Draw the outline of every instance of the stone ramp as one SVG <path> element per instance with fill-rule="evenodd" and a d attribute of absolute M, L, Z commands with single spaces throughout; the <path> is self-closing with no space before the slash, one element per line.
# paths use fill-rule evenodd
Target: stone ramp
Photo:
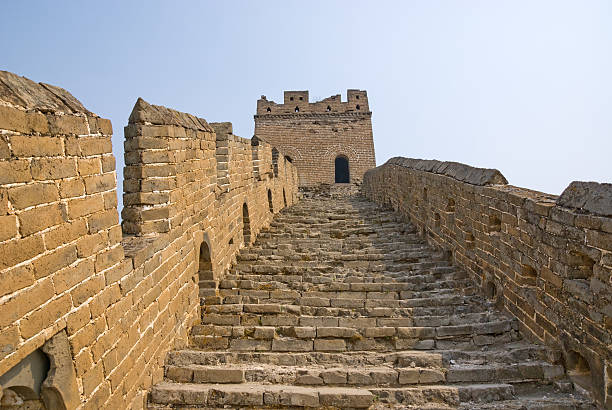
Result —
<path fill-rule="evenodd" d="M 261 232 L 253 247 L 243 249 L 231 271 L 220 282 L 205 282 L 201 290 L 202 322 L 191 330 L 191 348 L 168 353 L 164 382 L 152 388 L 148 405 L 152 408 L 291 408 L 308 407 L 333 408 L 592 409 L 590 398 L 578 394 L 567 378 L 558 352 L 524 341 L 519 334 L 516 321 L 496 309 L 461 270 L 451 264 L 444 252 L 430 248 L 411 225 L 390 211 L 357 197 L 334 198 L 320 196 L 306 199 L 278 215 L 268 230 Z"/>

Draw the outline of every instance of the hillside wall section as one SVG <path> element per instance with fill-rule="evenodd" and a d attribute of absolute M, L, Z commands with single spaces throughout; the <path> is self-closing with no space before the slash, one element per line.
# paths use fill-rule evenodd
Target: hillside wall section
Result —
<path fill-rule="evenodd" d="M 218 136 L 206 120 L 138 100 L 125 131 L 125 191 L 122 230 L 117 209 L 115 158 L 112 154 L 112 123 L 88 111 L 66 91 L 1 71 L 0 76 L 0 329 L 0 377 L 37 351 L 52 352 L 67 335 L 67 370 L 54 373 L 66 375 L 57 397 L 68 408 L 143 408 L 148 388 L 163 378 L 163 364 L 166 351 L 186 345 L 188 328 L 199 319 L 198 284 L 205 272 L 208 280 L 220 279 L 246 241 L 252 242 L 259 230 L 268 225 L 274 214 L 297 200 L 297 173 L 289 162 L 272 163 L 272 147 L 261 141 L 245 140 L 230 133 Z M 201 265 L 203 244 L 209 253 L 206 270 Z"/>
<path fill-rule="evenodd" d="M 362 192 L 371 200 L 391 206 L 404 215 L 419 228 L 430 244 L 448 250 L 454 263 L 464 268 L 481 285 L 485 295 L 497 301 L 498 305 L 519 320 L 522 332 L 534 340 L 559 348 L 563 353 L 566 366 L 570 372 L 580 358 L 588 363 L 590 384 L 598 401 L 612 407 L 612 355 L 611 351 L 612 303 L 612 185 L 575 182 L 559 197 L 509 185 L 498 170 L 475 168 L 462 164 L 410 159 L 397 157 L 366 173 Z"/>

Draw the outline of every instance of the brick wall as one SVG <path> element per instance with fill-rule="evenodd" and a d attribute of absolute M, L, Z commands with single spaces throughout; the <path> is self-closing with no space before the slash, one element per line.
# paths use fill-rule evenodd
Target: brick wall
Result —
<path fill-rule="evenodd" d="M 559 197 L 509 185 L 499 171 L 479 169 L 455 163 L 394 158 L 365 174 L 363 192 L 370 199 L 391 206 L 408 217 L 421 231 L 431 244 L 449 251 L 454 262 L 468 271 L 489 298 L 494 298 L 501 307 L 518 319 L 523 333 L 532 339 L 559 348 L 563 353 L 566 365 L 570 371 L 579 357 L 588 363 L 591 389 L 600 403 L 612 406 L 612 354 L 610 348 L 612 341 L 612 185 L 575 182 Z"/>
<path fill-rule="evenodd" d="M 342 102 L 339 94 L 314 103 L 308 102 L 308 91 L 285 91 L 284 104 L 277 104 L 263 97 L 257 101 L 257 113 L 255 117 L 255 135 L 275 146 L 292 160 L 299 172 L 300 186 L 311 187 L 322 183 L 333 184 L 335 180 L 335 158 L 341 155 L 349 160 L 350 183 L 360 183 L 365 171 L 375 166 L 375 159 L 371 118 L 366 91 L 360 90 L 348 90 L 348 102 Z"/>
<path fill-rule="evenodd" d="M 229 157 L 229 186 L 222 191 L 217 183 L 216 134 L 204 120 L 138 100 L 126 129 L 126 159 L 123 233 L 118 221 L 115 163 L 112 153 L 110 122 L 88 111 L 67 91 L 0 71 L 0 376 L 64 329 L 68 337 L 78 392 L 78 406 L 85 408 L 143 408 L 147 388 L 164 377 L 162 366 L 166 351 L 186 345 L 188 327 L 198 319 L 198 262 L 200 246 L 205 240 L 211 251 L 212 275 L 220 278 L 243 243 L 243 203 L 248 205 L 251 238 L 273 218 L 268 205 L 268 189 L 272 194 L 275 213 L 284 208 L 283 189 L 289 205 L 297 199 L 297 174 L 292 164 L 283 164 L 274 177 L 270 146 L 264 143 L 253 146 L 250 141 L 231 135 L 224 139 Z M 255 175 L 254 151 L 259 153 L 259 176 Z"/>

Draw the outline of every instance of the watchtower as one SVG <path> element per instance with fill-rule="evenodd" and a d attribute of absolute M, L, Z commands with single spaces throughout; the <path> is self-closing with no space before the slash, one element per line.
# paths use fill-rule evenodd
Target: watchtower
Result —
<path fill-rule="evenodd" d="M 298 169 L 300 187 L 311 187 L 323 183 L 360 183 L 366 170 L 376 166 L 373 139 L 371 117 L 366 90 L 348 89 L 347 94 L 347 102 L 342 102 L 340 94 L 328 97 L 320 101 L 309 103 L 309 91 L 284 91 L 284 102 L 280 104 L 270 101 L 263 95 L 257 102 L 257 111 L 255 117 L 255 136 L 264 140 L 277 147 Z"/>

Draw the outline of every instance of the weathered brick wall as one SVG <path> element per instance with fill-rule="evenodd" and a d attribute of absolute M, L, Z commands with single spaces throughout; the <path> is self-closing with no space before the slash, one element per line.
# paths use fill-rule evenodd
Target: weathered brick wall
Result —
<path fill-rule="evenodd" d="M 569 370 L 579 357 L 584 358 L 590 367 L 591 388 L 599 402 L 612 406 L 612 335 L 612 184 L 574 183 L 559 197 L 509 185 L 497 170 L 485 170 L 454 163 L 394 158 L 365 174 L 363 192 L 370 199 L 391 206 L 408 217 L 423 233 L 431 244 L 449 250 L 455 263 L 467 270 L 482 287 L 485 294 L 518 319 L 523 333 L 535 340 L 562 349 Z"/>
<path fill-rule="evenodd" d="M 111 123 L 88 111 L 65 90 L 41 84 L 1 71 L 0 75 L 0 377 L 60 332 L 67 333 L 78 392 L 76 402 L 67 403 L 68 408 L 143 408 L 147 388 L 164 377 L 162 366 L 166 351 L 185 345 L 189 326 L 199 319 L 198 276 L 200 246 L 205 240 L 211 251 L 213 277 L 220 277 L 232 261 L 243 242 L 242 207 L 247 203 L 252 237 L 273 218 L 268 205 L 268 189 L 272 192 L 275 213 L 284 208 L 283 189 L 290 204 L 297 198 L 297 174 L 293 166 L 280 167 L 278 177 L 273 176 L 270 145 L 259 143 L 261 175 L 254 178 L 251 141 L 229 136 L 229 188 L 223 193 L 217 185 L 216 135 L 204 120 L 138 100 L 126 130 L 126 150 L 124 231 L 118 223 L 115 163 L 111 150 Z"/>
<path fill-rule="evenodd" d="M 299 172 L 300 186 L 311 187 L 322 183 L 333 184 L 335 180 L 335 158 L 341 155 L 349 159 L 350 183 L 360 183 L 365 171 L 375 166 L 375 159 L 371 118 L 366 90 L 348 90 L 348 102 L 342 102 L 339 94 L 317 102 L 309 103 L 307 91 L 285 91 L 284 104 L 279 104 L 267 100 L 264 95 L 257 103 L 257 113 L 255 117 L 255 135 L 276 147 L 292 160 Z"/>

